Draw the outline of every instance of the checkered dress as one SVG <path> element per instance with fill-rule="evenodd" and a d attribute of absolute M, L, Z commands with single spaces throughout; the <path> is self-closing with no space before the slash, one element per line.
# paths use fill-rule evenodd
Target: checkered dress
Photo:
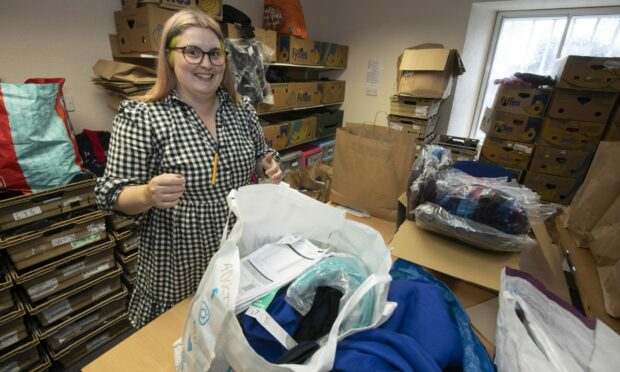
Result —
<path fill-rule="evenodd" d="M 139 328 L 195 291 L 210 259 L 217 250 L 228 212 L 225 199 L 230 190 L 247 185 L 255 171 L 256 161 L 270 152 L 276 153 L 267 146 L 254 108 L 244 101 L 235 108 L 229 94 L 220 88 L 218 94 L 220 105 L 216 115 L 217 139 L 219 143 L 219 156 L 216 185 L 211 184 L 212 167 L 216 143 L 197 113 L 174 92 L 161 101 L 150 103 L 123 101 L 114 122 L 105 174 L 97 180 L 96 193 L 99 208 L 111 210 L 119 194 L 126 186 L 146 184 L 153 177 L 163 173 L 180 173 L 186 179 L 186 189 L 177 207 L 168 209 L 152 208 L 140 218 L 140 245 L 137 280 L 129 306 L 129 317 L 134 327 Z"/>

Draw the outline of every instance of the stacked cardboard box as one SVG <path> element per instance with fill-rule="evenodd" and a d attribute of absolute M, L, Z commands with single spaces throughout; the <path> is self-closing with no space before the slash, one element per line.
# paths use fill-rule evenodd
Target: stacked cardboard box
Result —
<path fill-rule="evenodd" d="M 480 161 L 499 165 L 514 173 L 516 180 L 521 180 L 521 175 L 528 167 L 535 148 L 535 142 L 541 131 L 543 114 L 551 93 L 549 89 L 532 88 L 503 84 L 498 88 L 492 109 L 487 108 L 482 119 L 481 128 L 487 135 L 481 150 Z"/>
<path fill-rule="evenodd" d="M 607 135 L 611 140 L 616 134 L 612 123 L 618 119 L 612 115 L 620 90 L 620 58 L 568 56 L 558 62 L 556 76 L 556 83 L 542 123 L 542 130 L 537 142 L 537 146 L 523 183 L 539 193 L 542 199 L 562 204 L 569 204 L 585 177 L 599 142 L 603 137 L 609 124 Z"/>
<path fill-rule="evenodd" d="M 390 114 L 388 118 L 389 128 L 417 133 L 419 144 L 416 148 L 416 158 L 423 144 L 431 143 L 436 136 L 436 124 L 439 118 L 438 113 L 442 100 L 450 95 L 455 79 L 465 71 L 457 50 L 445 48 L 439 44 L 423 44 L 403 50 L 397 62 L 397 93 L 390 98 Z"/>

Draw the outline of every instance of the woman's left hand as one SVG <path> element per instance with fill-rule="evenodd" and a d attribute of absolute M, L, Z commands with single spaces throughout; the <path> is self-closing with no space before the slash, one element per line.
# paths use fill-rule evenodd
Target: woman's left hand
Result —
<path fill-rule="evenodd" d="M 282 178 L 282 172 L 279 166 L 278 162 L 273 159 L 273 154 L 269 152 L 262 160 L 262 164 L 266 178 L 267 178 L 274 184 L 279 184 Z"/>

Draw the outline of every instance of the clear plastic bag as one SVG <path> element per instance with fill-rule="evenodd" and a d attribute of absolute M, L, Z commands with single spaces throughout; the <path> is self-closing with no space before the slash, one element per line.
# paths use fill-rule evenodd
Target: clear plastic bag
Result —
<path fill-rule="evenodd" d="M 323 259 L 300 275 L 288 288 L 285 299 L 292 307 L 302 315 L 306 315 L 311 307 L 318 287 L 327 286 L 340 290 L 343 294 L 340 302 L 341 306 L 345 303 L 369 275 L 368 269 L 362 260 L 353 255 L 344 253 L 335 253 Z M 374 304 L 374 294 L 371 290 L 362 299 L 359 306 L 352 311 L 341 327 L 341 331 L 368 326 L 371 322 Z"/>
<path fill-rule="evenodd" d="M 432 145 L 428 145 L 423 147 L 421 154 L 416 160 L 411 170 L 408 182 L 409 187 L 407 190 L 407 218 L 411 220 L 415 219 L 414 211 L 416 207 L 434 195 L 434 182 L 437 178 L 437 172 L 452 165 L 452 158 L 450 150 L 440 146 Z"/>
<path fill-rule="evenodd" d="M 453 215 L 439 205 L 427 202 L 419 206 L 415 210 L 415 221 L 418 226 L 424 229 L 436 232 L 484 249 L 505 252 L 518 252 L 522 250 L 532 248 L 538 243 L 527 234 L 512 235 L 506 233 L 484 224 L 465 218 Z"/>
<path fill-rule="evenodd" d="M 231 68 L 235 79 L 235 83 L 237 90 L 241 96 L 249 98 L 250 102 L 255 105 L 267 100 L 268 102 L 271 95 L 269 87 L 265 77 L 266 68 L 261 51 L 262 43 L 258 43 L 252 39 L 226 39 L 225 46 Z"/>

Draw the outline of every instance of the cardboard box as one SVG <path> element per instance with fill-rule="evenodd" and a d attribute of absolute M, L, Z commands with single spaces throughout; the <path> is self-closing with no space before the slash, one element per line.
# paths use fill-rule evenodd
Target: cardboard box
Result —
<path fill-rule="evenodd" d="M 620 141 L 620 98 L 615 106 L 615 111 L 612 115 L 608 124 L 605 132 L 602 138 L 607 141 Z"/>
<path fill-rule="evenodd" d="M 275 124 L 264 126 L 262 128 L 265 138 L 267 145 L 276 150 L 280 150 L 284 149 L 288 146 L 289 124 L 288 122 L 284 122 L 286 123 Z"/>
<path fill-rule="evenodd" d="M 296 145 L 316 138 L 317 134 L 317 118 L 313 116 L 300 119 L 293 120 L 289 122 L 289 135 L 288 142 L 289 146 Z"/>
<path fill-rule="evenodd" d="M 295 102 L 294 107 L 306 107 L 317 106 L 321 104 L 322 95 L 322 91 L 319 86 L 319 82 L 297 82 L 288 84 L 291 86 L 295 96 Z"/>
<path fill-rule="evenodd" d="M 425 44 L 407 49 L 400 55 L 397 65 L 397 94 L 425 98 L 447 98 L 451 91 L 454 79 L 459 75 L 463 74 L 465 70 L 457 50 L 453 49 L 447 49 L 437 44 L 433 45 Z"/>
<path fill-rule="evenodd" d="M 438 120 L 438 115 L 425 119 L 418 119 L 414 118 L 389 115 L 388 118 L 388 126 L 393 129 L 402 131 L 418 133 L 418 140 L 424 140 L 435 136 L 436 130 L 436 124 Z"/>
<path fill-rule="evenodd" d="M 277 62 L 305 65 L 319 65 L 320 49 L 320 42 L 307 39 L 302 39 L 287 35 L 279 35 L 277 43 Z"/>
<path fill-rule="evenodd" d="M 121 53 L 136 52 L 158 52 L 164 25 L 167 19 L 171 17 L 174 11 L 160 8 L 156 6 L 146 6 L 144 7 L 123 9 L 123 10 L 114 12 L 114 15 L 119 45 L 119 49 Z"/>
<path fill-rule="evenodd" d="M 493 163 L 508 168 L 522 170 L 526 170 L 535 147 L 534 144 L 516 142 L 489 137 L 486 137 L 480 155 L 480 161 L 484 161 L 489 163 Z"/>
<path fill-rule="evenodd" d="M 489 136 L 513 141 L 534 143 L 540 132 L 542 125 L 542 119 L 538 117 L 531 117 L 525 114 L 510 112 L 498 111 L 487 108 L 483 116 L 480 129 Z"/>
<path fill-rule="evenodd" d="M 325 81 L 319 82 L 319 86 L 321 90 L 321 103 L 326 104 L 336 103 L 340 103 L 344 101 L 345 96 L 345 92 L 346 82 L 343 80 L 337 80 L 333 81 Z"/>
<path fill-rule="evenodd" d="M 507 112 L 537 117 L 542 117 L 551 94 L 551 90 L 547 89 L 533 88 L 528 88 L 505 84 L 501 84 L 498 88 L 492 108 L 497 111 Z"/>
<path fill-rule="evenodd" d="M 320 57 L 319 64 L 326 67 L 347 68 L 348 52 L 349 47 L 345 45 L 341 45 L 329 42 L 320 42 Z"/>
<path fill-rule="evenodd" d="M 343 123 L 343 116 L 344 112 L 341 110 L 336 110 L 334 111 L 324 111 L 314 114 L 314 117 L 316 117 L 317 123 L 317 137 L 320 138 L 335 134 L 338 128 L 342 127 Z"/>
<path fill-rule="evenodd" d="M 263 52 L 270 62 L 276 61 L 277 55 L 277 35 L 276 31 L 272 30 L 268 30 L 261 28 L 255 27 L 254 33 L 256 41 L 261 43 L 263 47 Z"/>
<path fill-rule="evenodd" d="M 565 205 L 569 205 L 576 192 L 581 184 L 582 179 L 576 179 L 540 173 L 532 171 L 527 171 L 523 184 L 527 187 L 538 193 L 543 201 L 547 201 Z"/>
<path fill-rule="evenodd" d="M 268 112 L 286 110 L 294 108 L 296 106 L 297 96 L 297 92 L 295 91 L 293 83 L 271 83 L 271 92 L 273 96 L 274 103 L 271 105 L 264 103 L 260 103 L 257 108 L 257 111 L 261 113 L 264 112 Z"/>
<path fill-rule="evenodd" d="M 571 150 L 542 145 L 537 145 L 530 166 L 528 170 L 553 175 L 571 178 L 583 178 L 587 172 L 594 153 L 590 152 L 575 150 Z"/>
<path fill-rule="evenodd" d="M 554 89 L 549 106 L 547 110 L 547 115 L 554 118 L 570 120 L 588 121 L 595 122 L 606 123 L 609 118 L 619 93 L 592 91 L 583 91 L 567 89 Z"/>
<path fill-rule="evenodd" d="M 556 88 L 565 88 L 595 90 L 616 92 L 620 92 L 620 57 L 606 57 L 572 56 L 563 57 L 555 66 L 555 70 Z"/>
<path fill-rule="evenodd" d="M 543 119 L 542 130 L 539 138 L 538 143 L 542 145 L 550 145 L 574 150 L 578 150 L 592 152 L 596 151 L 598 145 L 605 130 L 605 124 L 598 122 L 592 122 L 572 120 L 564 120 L 545 117 Z"/>
<path fill-rule="evenodd" d="M 442 100 L 437 100 L 394 95 L 390 97 L 390 115 L 401 116 L 422 119 L 427 119 L 433 116 L 437 115 L 441 101 Z"/>

